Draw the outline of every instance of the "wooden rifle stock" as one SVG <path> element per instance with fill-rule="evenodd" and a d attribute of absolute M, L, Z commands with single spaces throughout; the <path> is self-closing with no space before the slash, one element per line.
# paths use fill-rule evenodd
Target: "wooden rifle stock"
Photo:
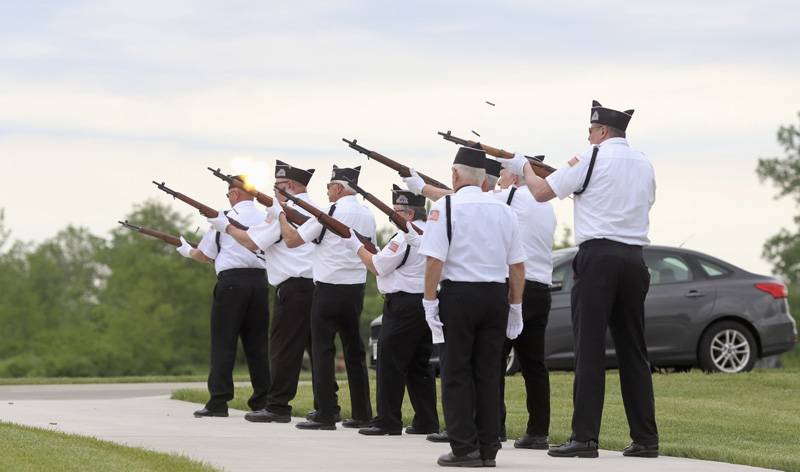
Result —
<path fill-rule="evenodd" d="M 352 231 L 360 241 L 364 244 L 364 248 L 372 254 L 378 253 L 377 249 L 370 239 L 353 230 L 338 220 L 327 214 L 321 211 L 312 205 L 298 198 L 294 195 L 282 189 L 275 187 L 276 190 L 301 208 L 305 210 L 318 220 L 322 225 L 341 238 L 349 238 Z"/>
<path fill-rule="evenodd" d="M 275 203 L 273 198 L 259 191 L 253 187 L 249 188 L 241 181 L 221 172 L 219 168 L 216 170 L 210 167 L 206 167 L 215 176 L 228 183 L 229 185 L 243 190 L 254 196 L 259 203 L 267 207 L 270 207 Z M 290 207 L 283 206 L 283 210 L 286 215 L 288 221 L 298 226 L 303 224 L 309 217 Z"/>
<path fill-rule="evenodd" d="M 351 141 L 344 138 L 341 139 L 350 146 L 349 147 L 355 150 L 380 163 L 398 172 L 401 177 L 410 177 L 411 175 L 409 167 L 403 165 L 393 160 L 374 151 L 369 150 L 358 144 L 356 138 Z M 418 172 L 418 174 L 425 182 L 427 184 L 441 189 L 450 190 L 450 188 L 444 184 L 422 173 Z"/>
<path fill-rule="evenodd" d="M 201 214 L 207 218 L 216 218 L 220 212 L 189 197 L 181 193 L 167 187 L 164 182 L 160 183 L 153 181 L 154 184 L 161 190 L 177 199 L 182 201 L 198 210 Z M 228 217 L 228 219 L 231 225 L 237 228 L 245 231 L 250 228 L 240 223 L 232 218 Z"/>
<path fill-rule="evenodd" d="M 404 232 L 408 232 L 408 229 L 406 225 L 407 221 L 395 210 L 384 203 L 373 195 L 367 192 L 349 179 L 345 178 L 351 188 L 364 197 L 368 201 L 388 216 L 391 222 L 399 229 Z M 423 234 L 422 230 L 412 223 L 411 222 L 412 229 L 419 234 Z"/>
<path fill-rule="evenodd" d="M 118 221 L 122 226 L 134 231 L 153 237 L 173 246 L 178 247 L 183 245 L 178 237 L 153 229 L 145 227 L 134 225 L 125 220 L 126 221 Z M 198 247 L 196 243 L 189 242 L 189 245 L 194 248 Z"/>
<path fill-rule="evenodd" d="M 557 170 L 556 169 L 543 163 L 542 159 L 525 155 L 526 159 L 527 158 L 535 174 L 543 179 Z M 488 154 L 496 158 L 509 159 L 513 158 L 514 154 L 510 152 L 481 143 L 480 144 L 481 148 Z M 462 146 L 474 147 L 478 142 L 457 137 L 451 134 L 451 130 L 444 133 L 439 131 L 438 134 L 446 140 Z"/>

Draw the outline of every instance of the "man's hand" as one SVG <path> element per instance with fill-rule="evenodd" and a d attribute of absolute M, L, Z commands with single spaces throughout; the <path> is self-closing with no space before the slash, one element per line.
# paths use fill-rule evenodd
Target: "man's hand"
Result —
<path fill-rule="evenodd" d="M 181 246 L 177 247 L 176 251 L 184 257 L 188 258 L 192 258 L 191 253 L 192 248 L 189 244 L 184 238 L 183 236 L 180 236 Z"/>
<path fill-rule="evenodd" d="M 345 246 L 354 253 L 357 253 L 359 249 L 364 245 L 358 238 L 355 231 L 351 230 L 350 232 L 351 234 L 349 238 L 344 238 L 342 239 Z"/>
<path fill-rule="evenodd" d="M 414 230 L 412 223 L 410 222 L 406 222 L 406 226 L 407 232 L 403 233 L 403 236 L 408 245 L 417 249 L 420 245 L 422 240 L 422 236 Z"/>
<path fill-rule="evenodd" d="M 506 331 L 506 338 L 513 340 L 519 336 L 523 329 L 522 309 L 521 304 L 510 304 Z"/>
<path fill-rule="evenodd" d="M 404 177 L 403 180 L 408 190 L 417 195 L 422 194 L 422 190 L 426 184 L 413 168 L 410 168 L 410 177 Z"/>
<path fill-rule="evenodd" d="M 426 321 L 431 331 L 433 344 L 444 343 L 443 324 L 440 319 L 439 314 L 439 303 L 438 299 L 429 300 L 425 299 L 422 300 Z"/>
<path fill-rule="evenodd" d="M 504 168 L 509 170 L 516 175 L 524 177 L 524 167 L 528 162 L 527 158 L 526 158 L 521 154 L 515 154 L 513 159 L 498 159 L 502 166 Z"/>
<path fill-rule="evenodd" d="M 225 233 L 226 228 L 230 224 L 229 220 L 223 211 L 219 211 L 217 216 L 213 218 L 207 218 L 207 220 L 215 230 L 221 233 Z"/>

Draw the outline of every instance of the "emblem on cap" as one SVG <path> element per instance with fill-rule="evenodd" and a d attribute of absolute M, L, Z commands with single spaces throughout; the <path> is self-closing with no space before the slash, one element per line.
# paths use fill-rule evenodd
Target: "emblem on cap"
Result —
<path fill-rule="evenodd" d="M 409 203 L 408 199 L 405 195 L 401 195 L 397 197 L 396 202 L 399 205 L 408 205 Z"/>
<path fill-rule="evenodd" d="M 282 168 L 276 172 L 276 177 L 285 177 L 286 175 L 286 170 Z"/>
<path fill-rule="evenodd" d="M 591 117 L 591 121 L 595 121 L 599 119 L 599 113 L 596 111 L 594 111 Z"/>

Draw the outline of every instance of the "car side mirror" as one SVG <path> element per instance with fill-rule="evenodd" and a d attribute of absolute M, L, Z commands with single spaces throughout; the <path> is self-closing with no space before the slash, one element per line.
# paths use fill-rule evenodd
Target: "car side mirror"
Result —
<path fill-rule="evenodd" d="M 555 292 L 559 291 L 563 289 L 563 281 L 559 280 L 553 280 L 551 284 L 550 289 L 551 292 Z"/>

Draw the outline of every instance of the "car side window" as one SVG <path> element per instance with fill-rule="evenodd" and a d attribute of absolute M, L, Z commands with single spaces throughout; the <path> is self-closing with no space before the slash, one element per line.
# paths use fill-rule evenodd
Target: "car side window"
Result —
<path fill-rule="evenodd" d="M 722 277 L 732 272 L 731 271 L 719 265 L 709 261 L 702 259 L 698 259 L 697 262 L 708 277 L 713 278 Z"/>
<path fill-rule="evenodd" d="M 651 285 L 692 281 L 693 275 L 686 260 L 674 254 L 655 253 L 653 254 L 645 254 L 644 258 L 650 274 L 650 281 Z"/>
<path fill-rule="evenodd" d="M 560 292 L 569 292 L 574 284 L 573 275 L 571 264 L 572 259 L 571 258 L 566 262 L 561 264 L 555 267 L 553 272 L 552 279 L 554 281 L 561 281 L 563 285 Z"/>

